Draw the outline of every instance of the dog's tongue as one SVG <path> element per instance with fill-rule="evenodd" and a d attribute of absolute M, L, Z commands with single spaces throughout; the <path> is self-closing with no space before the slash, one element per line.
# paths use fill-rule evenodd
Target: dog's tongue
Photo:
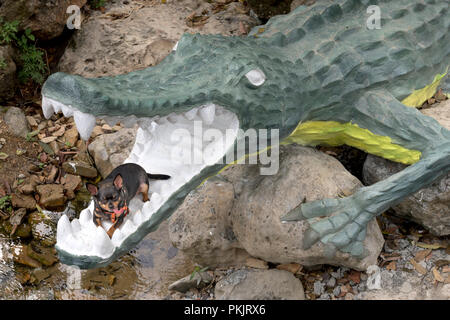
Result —
<path fill-rule="evenodd" d="M 122 213 L 122 209 L 114 209 L 114 213 L 117 214 L 121 214 Z"/>

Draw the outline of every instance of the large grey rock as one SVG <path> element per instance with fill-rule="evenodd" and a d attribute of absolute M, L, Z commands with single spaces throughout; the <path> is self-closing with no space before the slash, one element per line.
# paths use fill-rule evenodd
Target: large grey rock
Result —
<path fill-rule="evenodd" d="M 93 12 L 88 20 L 83 22 L 80 29 L 75 35 L 60 61 L 59 70 L 88 77 L 111 76 L 145 68 L 157 64 L 170 52 L 183 33 L 238 35 L 243 27 L 248 30 L 258 24 L 257 20 L 249 16 L 242 3 L 232 3 L 224 7 L 224 10 L 214 13 L 213 9 L 215 4 L 200 0 L 183 0 L 164 3 L 159 1 L 148 3 L 128 1 L 126 5 L 121 0 L 107 5 L 108 10 L 104 14 L 100 12 Z M 190 26 L 186 18 L 191 15 L 202 16 L 203 11 L 209 17 L 204 25 Z"/>
<path fill-rule="evenodd" d="M 7 111 L 4 117 L 4 120 L 8 127 L 10 133 L 14 134 L 13 135 L 25 138 L 26 137 L 28 132 L 29 132 L 29 127 L 24 113 L 20 108 L 14 107 L 10 107 Z"/>
<path fill-rule="evenodd" d="M 70 15 L 65 12 L 70 5 L 76 5 L 81 8 L 86 4 L 87 0 L 2 0 L 0 8 L 0 16 L 4 18 L 7 21 L 20 21 L 20 30 L 24 30 L 28 28 L 40 39 L 47 40 L 54 38 L 61 35 Z"/>
<path fill-rule="evenodd" d="M 291 273 L 287 271 L 274 269 L 268 270 L 260 270 L 256 271 L 248 270 L 238 270 L 222 279 L 216 284 L 215 291 L 215 298 L 218 300 L 304 300 L 305 298 L 303 287 L 300 281 Z"/>
<path fill-rule="evenodd" d="M 169 236 L 174 246 L 181 250 L 197 263 L 204 266 L 214 267 L 230 265 L 239 265 L 244 263 L 249 256 L 241 247 L 235 236 L 231 225 L 230 216 L 235 195 L 233 185 L 225 180 L 214 177 L 205 182 L 202 186 L 190 193 L 178 210 L 169 221 Z"/>
<path fill-rule="evenodd" d="M 450 235 L 450 173 L 443 177 L 443 178 L 420 190 L 414 194 L 409 196 L 393 208 L 395 215 L 413 221 L 422 225 L 434 234 L 442 236 L 443 235 Z M 385 179 L 407 167 L 405 165 L 393 162 L 373 155 L 369 155 L 364 163 L 363 174 L 364 182 L 369 185 Z M 450 130 L 450 100 L 446 100 L 435 107 L 423 110 L 424 113 L 434 118 L 438 121 L 445 127 Z"/>
<path fill-rule="evenodd" d="M 137 129 L 130 128 L 128 129 L 122 129 L 117 132 L 110 134 L 101 135 L 95 138 L 93 142 L 89 144 L 88 148 L 89 152 L 93 159 L 98 170 L 104 179 L 115 167 L 116 167 L 122 164 L 126 160 L 130 153 L 134 144 L 136 137 Z"/>
<path fill-rule="evenodd" d="M 375 219 L 369 223 L 364 245 L 369 255 L 360 261 L 349 255 L 338 252 L 336 256 L 332 258 L 326 257 L 324 245 L 319 242 L 307 250 L 303 250 L 303 236 L 309 225 L 306 221 L 290 223 L 282 223 L 280 219 L 304 200 L 308 202 L 325 198 L 334 198 L 340 195 L 352 195 L 361 185 L 359 180 L 346 171 L 344 167 L 334 158 L 314 149 L 293 145 L 280 149 L 280 170 L 276 175 L 260 176 L 258 165 L 249 166 L 245 174 L 239 179 L 245 181 L 238 199 L 235 203 L 231 216 L 233 230 L 242 247 L 252 256 L 275 263 L 285 263 L 294 262 L 307 266 L 322 264 L 338 265 L 364 271 L 370 264 L 376 264 L 378 255 L 381 251 L 384 240 Z"/>
<path fill-rule="evenodd" d="M 232 257 L 244 257 L 242 250 L 255 257 L 274 263 L 297 263 L 307 266 L 322 264 L 340 265 L 364 271 L 370 264 L 375 264 L 384 242 L 377 223 L 373 221 L 369 224 L 365 245 L 369 255 L 361 261 L 346 254 L 339 253 L 333 258 L 327 258 L 324 253 L 324 246 L 320 243 L 307 250 L 303 249 L 303 235 L 308 226 L 306 222 L 282 223 L 279 219 L 303 200 L 310 201 L 327 197 L 336 197 L 343 194 L 349 195 L 361 186 L 359 180 L 351 175 L 336 159 L 314 149 L 291 145 L 280 148 L 280 169 L 277 174 L 270 176 L 261 176 L 259 165 L 234 165 L 225 170 L 218 178 L 207 181 L 205 185 L 192 192 L 170 219 L 171 238 L 175 245 L 192 258 L 194 262 L 202 262 L 208 265 L 233 264 Z M 236 265 L 241 261 L 236 258 Z"/>
<path fill-rule="evenodd" d="M 16 64 L 12 58 L 13 54 L 13 49 L 9 46 L 0 46 L 0 84 L 1 82 L 0 89 L 0 101 L 13 97 L 14 95 L 17 82 L 16 71 Z"/>

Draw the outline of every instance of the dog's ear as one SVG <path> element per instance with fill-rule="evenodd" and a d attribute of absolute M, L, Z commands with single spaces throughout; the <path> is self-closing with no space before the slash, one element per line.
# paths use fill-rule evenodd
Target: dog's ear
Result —
<path fill-rule="evenodd" d="M 114 179 L 113 183 L 117 190 L 118 190 L 122 189 L 123 185 L 123 179 L 121 175 L 119 174 L 118 173 Z"/>
<path fill-rule="evenodd" d="M 90 183 L 86 183 L 86 187 L 89 192 L 90 192 L 92 196 L 96 196 L 98 192 L 98 190 L 97 186 L 94 186 L 96 185 Z"/>

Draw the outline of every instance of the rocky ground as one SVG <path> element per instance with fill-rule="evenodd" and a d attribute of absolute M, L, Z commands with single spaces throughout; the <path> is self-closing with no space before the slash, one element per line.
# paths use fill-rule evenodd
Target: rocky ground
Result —
<path fill-rule="evenodd" d="M 258 165 L 235 165 L 192 192 L 170 220 L 149 236 L 134 250 L 106 268 L 82 272 L 82 284 L 73 288 L 69 285 L 77 272 L 59 263 L 54 247 L 57 219 L 64 213 L 74 218 L 90 199 L 83 185 L 86 181 L 96 182 L 127 158 L 135 139 L 136 129 L 99 121 L 88 143 L 80 140 L 73 118 L 65 118 L 60 114 L 46 120 L 41 113 L 39 89 L 29 84 L 19 85 L 16 78 L 17 68 L 12 47 L 0 45 L 0 58 L 9 63 L 7 68 L 0 68 L 0 100 L 4 101 L 0 116 L 0 298 L 75 299 L 163 298 L 168 299 L 317 299 L 325 300 L 382 299 L 450 299 L 450 255 L 449 239 L 450 175 L 421 190 L 370 223 L 365 244 L 368 255 L 362 262 L 344 254 L 327 259 L 320 244 L 308 250 L 302 250 L 303 234 L 307 226 L 303 223 L 281 224 L 278 218 L 302 199 L 310 201 L 320 198 L 350 195 L 364 184 L 372 184 L 402 169 L 400 165 L 348 148 L 308 148 L 289 146 L 281 148 L 279 173 L 274 176 L 260 176 Z M 89 3 L 84 6 L 82 28 L 64 40 L 49 58 L 50 68 L 90 77 L 120 74 L 154 65 L 163 59 L 184 32 L 219 33 L 226 35 L 242 35 L 274 14 L 284 13 L 301 4 L 310 4 L 315 1 L 281 1 L 277 7 L 273 1 L 249 2 L 226 0 L 211 2 L 201 0 L 167 1 L 107 1 L 105 7 L 95 8 Z M 63 4 L 52 9 L 59 18 L 51 23 L 45 23 L 50 13 L 32 1 L 26 12 L 21 13 L 26 22 L 21 28 L 29 27 L 43 45 L 64 36 Z M 450 129 L 450 101 L 439 91 L 434 97 L 424 104 L 422 110 Z M 19 9 L 13 0 L 0 1 L 0 15 L 15 15 Z M 87 2 L 79 0 L 80 7 Z"/>

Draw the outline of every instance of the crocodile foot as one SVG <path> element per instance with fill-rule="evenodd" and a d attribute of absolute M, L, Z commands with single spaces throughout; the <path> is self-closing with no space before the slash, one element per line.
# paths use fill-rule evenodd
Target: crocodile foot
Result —
<path fill-rule="evenodd" d="M 335 199 L 324 199 L 302 204 L 280 219 L 283 221 L 292 221 L 307 220 L 309 224 L 309 229 L 305 232 L 303 241 L 304 249 L 308 249 L 319 241 L 325 244 L 325 255 L 331 257 L 335 255 L 337 251 L 348 253 L 360 259 L 364 258 L 367 254 L 363 243 L 366 236 L 367 223 L 377 214 L 377 210 L 373 210 L 374 206 L 370 204 L 368 200 L 363 200 L 360 194 L 354 194 L 353 196 Z"/>

